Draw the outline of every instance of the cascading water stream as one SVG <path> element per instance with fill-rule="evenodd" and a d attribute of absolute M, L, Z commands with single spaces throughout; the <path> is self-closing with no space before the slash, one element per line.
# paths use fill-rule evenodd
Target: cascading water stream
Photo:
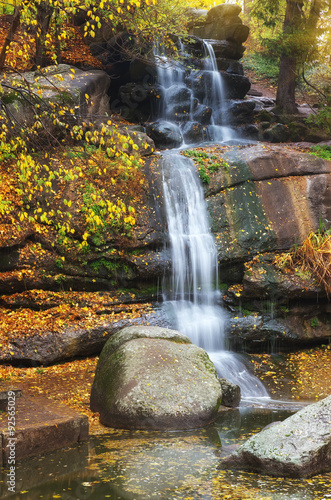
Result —
<path fill-rule="evenodd" d="M 225 327 L 226 313 L 218 303 L 221 297 L 217 285 L 217 253 L 215 243 L 209 228 L 208 214 L 203 189 L 192 160 L 175 153 L 162 156 L 162 162 L 164 199 L 167 219 L 172 267 L 171 282 L 164 285 L 164 305 L 169 316 L 177 329 L 190 338 L 192 342 L 206 350 L 215 365 L 219 375 L 240 386 L 243 398 L 269 397 L 261 382 L 249 372 L 239 356 L 225 349 Z"/>
<path fill-rule="evenodd" d="M 235 140 L 237 136 L 234 130 L 225 124 L 226 107 L 225 90 L 221 75 L 217 66 L 217 62 L 213 48 L 209 42 L 202 40 L 202 69 L 192 69 L 189 65 L 185 67 L 183 62 L 171 60 L 166 56 L 164 47 L 157 41 L 154 47 L 154 56 L 157 62 L 157 69 L 158 81 L 162 90 L 162 96 L 158 113 L 158 118 L 165 122 L 169 122 L 177 127 L 182 137 L 182 147 L 197 141 L 188 139 L 190 126 L 194 128 L 205 110 L 204 124 L 201 131 L 200 141 L 218 142 L 229 142 Z M 179 53 L 183 61 L 191 56 L 185 52 L 185 45 L 179 41 Z M 207 109 L 212 115 L 207 119 L 208 113 Z"/>
<path fill-rule="evenodd" d="M 221 297 L 218 287 L 218 263 L 216 246 L 210 230 L 207 210 L 202 186 L 193 162 L 177 153 L 167 153 L 162 157 L 163 187 L 171 255 L 172 273 L 171 280 L 164 284 L 164 304 L 171 321 L 179 331 L 186 335 L 197 345 L 205 349 L 216 366 L 219 375 L 240 386 L 243 398 L 269 397 L 262 383 L 249 372 L 239 356 L 226 350 L 225 339 L 225 327 L 226 313 L 219 304 Z M 155 54 L 159 61 L 158 74 L 158 81 L 163 89 L 162 105 L 160 109 L 160 119 L 176 124 L 181 132 L 185 146 L 185 128 L 195 123 L 195 115 L 199 106 L 212 111 L 210 122 L 205 128 L 205 139 L 220 143 L 233 139 L 233 130 L 224 125 L 225 105 L 223 84 L 212 45 L 207 42 L 203 42 L 203 70 L 186 70 L 181 63 L 168 60 L 162 48 L 156 43 Z M 202 104 L 198 103 L 197 95 L 201 96 L 201 81 L 204 82 Z M 181 43 L 181 53 L 185 58 L 185 47 Z"/>
<path fill-rule="evenodd" d="M 211 124 L 208 128 L 208 133 L 209 139 L 213 142 L 228 142 L 234 139 L 234 131 L 224 124 L 226 111 L 225 100 L 225 89 L 221 74 L 218 69 L 215 54 L 212 45 L 208 42 L 204 40 L 204 48 L 207 56 L 204 61 L 205 70 L 210 73 L 211 84 L 211 88 L 206 90 L 206 95 L 205 104 L 212 108 Z"/>

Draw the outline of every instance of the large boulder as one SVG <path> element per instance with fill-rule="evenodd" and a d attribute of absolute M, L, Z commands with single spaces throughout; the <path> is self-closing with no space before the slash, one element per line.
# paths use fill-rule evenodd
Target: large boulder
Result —
<path fill-rule="evenodd" d="M 323 400 L 304 408 L 284 421 L 263 430 L 246 441 L 236 452 L 222 460 L 221 468 L 237 468 L 278 477 L 307 477 L 329 471 L 331 470 L 331 434 L 330 430 L 331 414 L 331 395 Z"/>
<path fill-rule="evenodd" d="M 185 429 L 205 426 L 212 422 L 216 417 L 221 400 L 222 392 L 215 368 L 204 350 L 193 345 L 188 338 L 176 331 L 158 327 L 129 327 L 123 329 L 108 340 L 100 356 L 91 393 L 91 410 L 100 413 L 100 421 L 105 425 L 117 428 L 144 429 Z"/>
<path fill-rule="evenodd" d="M 239 45 L 234 42 L 230 40 L 210 40 L 214 50 L 215 56 L 217 59 L 221 58 L 236 60 L 240 60 L 243 55 L 245 48 L 243 45 Z"/>
<path fill-rule="evenodd" d="M 209 10 L 206 17 L 206 21 L 209 22 L 220 21 L 221 19 L 225 19 L 234 17 L 239 15 L 242 9 L 239 5 L 229 4 L 221 4 L 213 7 Z"/>
<path fill-rule="evenodd" d="M 230 124 L 235 124 L 248 123 L 253 120 L 253 115 L 255 107 L 255 102 L 251 100 L 234 100 L 230 102 L 228 108 L 228 120 Z"/>
<path fill-rule="evenodd" d="M 228 40 L 240 45 L 247 40 L 249 33 L 249 28 L 243 24 L 239 16 L 241 10 L 241 6 L 230 4 L 221 4 L 210 9 L 206 15 L 203 13 L 199 16 L 191 15 L 192 33 L 195 35 L 205 39 Z"/>
<path fill-rule="evenodd" d="M 226 72 L 222 72 L 222 78 L 224 83 L 225 91 L 225 95 L 226 99 L 242 99 L 245 97 L 251 86 L 250 80 L 245 76 L 233 73 Z"/>
<path fill-rule="evenodd" d="M 38 132 L 43 133 L 44 128 L 48 128 L 50 134 L 58 136 L 62 130 L 59 124 L 53 123 L 54 119 L 48 116 L 58 109 L 66 107 L 76 110 L 73 116 L 73 124 L 82 119 L 93 119 L 94 123 L 99 117 L 104 120 L 105 116 L 110 115 L 109 99 L 108 92 L 110 84 L 110 78 L 103 70 L 92 70 L 84 71 L 66 64 L 61 64 L 57 66 L 51 66 L 35 71 L 25 73 L 11 77 L 4 82 L 4 94 L 2 98 L 11 121 L 15 124 L 21 124 L 27 129 L 35 123 L 35 109 L 34 104 L 38 104 L 45 113 L 43 119 L 44 127 Z M 12 133 L 15 133 L 15 126 Z"/>

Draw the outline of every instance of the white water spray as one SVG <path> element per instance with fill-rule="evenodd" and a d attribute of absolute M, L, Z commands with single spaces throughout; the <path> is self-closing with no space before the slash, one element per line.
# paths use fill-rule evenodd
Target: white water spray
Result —
<path fill-rule="evenodd" d="M 224 84 L 220 71 L 218 69 L 217 62 L 214 50 L 211 44 L 204 40 L 204 46 L 207 57 L 206 57 L 204 62 L 205 70 L 210 73 L 210 78 L 212 83 L 210 91 L 205 93 L 207 97 L 205 100 L 207 105 L 213 110 L 212 115 L 211 124 L 208 128 L 209 139 L 213 142 L 229 142 L 235 138 L 234 130 L 224 124 L 226 111 L 225 91 Z"/>
<path fill-rule="evenodd" d="M 165 307 L 169 316 L 179 331 L 186 335 L 197 345 L 205 349 L 214 363 L 219 375 L 240 386 L 243 398 L 269 397 L 261 382 L 249 372 L 239 356 L 225 349 L 225 327 L 226 313 L 218 303 L 221 297 L 217 284 L 217 252 L 213 237 L 209 228 L 207 209 L 202 186 L 192 161 L 178 154 L 167 154 L 162 158 L 163 186 L 171 256 L 172 272 L 170 283 L 165 283 L 164 290 Z"/>

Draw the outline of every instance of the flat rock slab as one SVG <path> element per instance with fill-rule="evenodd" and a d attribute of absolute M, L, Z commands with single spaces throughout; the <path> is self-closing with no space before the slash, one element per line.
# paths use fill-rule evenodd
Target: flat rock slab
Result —
<path fill-rule="evenodd" d="M 28 396 L 23 393 L 21 397 L 15 400 L 15 421 L 11 421 L 15 428 L 14 433 L 9 426 L 9 420 L 12 415 L 6 412 L 0 413 L 0 443 L 2 440 L 2 448 L 0 452 L 0 464 L 7 465 L 9 458 L 15 454 L 15 461 L 20 460 L 27 457 L 34 456 L 68 446 L 87 439 L 89 429 L 87 416 L 81 414 L 62 404 L 56 403 L 44 398 Z"/>
<path fill-rule="evenodd" d="M 8 392 L 10 391 L 5 391 L 0 389 L 0 411 L 6 411 L 7 409 L 9 395 Z M 16 398 L 21 397 L 22 393 L 20 389 L 11 389 L 11 396 L 14 396 L 16 400 Z"/>

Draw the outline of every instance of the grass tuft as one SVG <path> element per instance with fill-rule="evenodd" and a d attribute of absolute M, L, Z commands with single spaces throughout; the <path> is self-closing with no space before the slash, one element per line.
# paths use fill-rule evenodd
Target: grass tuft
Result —
<path fill-rule="evenodd" d="M 292 251 L 276 257 L 275 262 L 278 267 L 285 268 L 294 269 L 294 267 L 299 265 L 303 271 L 311 273 L 324 288 L 328 298 L 330 301 L 331 293 L 331 230 L 323 230 L 316 233 L 312 232 L 308 235 L 302 245 L 295 247 Z"/>

